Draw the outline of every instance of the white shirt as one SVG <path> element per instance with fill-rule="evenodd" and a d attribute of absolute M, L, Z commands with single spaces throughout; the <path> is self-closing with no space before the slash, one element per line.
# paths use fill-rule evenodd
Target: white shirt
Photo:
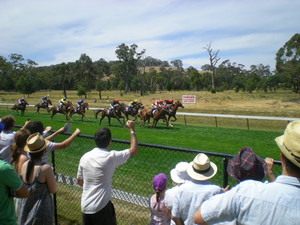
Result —
<path fill-rule="evenodd" d="M 174 203 L 175 199 L 175 197 L 178 191 L 180 186 L 178 185 L 177 185 L 173 187 L 167 190 L 166 189 L 165 196 L 165 204 L 167 208 L 171 211 L 172 211 L 172 207 Z M 172 219 L 170 225 L 175 225 L 175 223 Z"/>
<path fill-rule="evenodd" d="M 0 159 L 1 159 L 6 162 L 10 164 L 11 159 L 10 148 L 12 143 L 14 143 L 14 136 L 15 132 L 11 131 L 2 131 L 0 135 Z"/>
<path fill-rule="evenodd" d="M 300 179 L 293 177 L 281 175 L 273 182 L 267 184 L 257 181 L 250 180 L 241 182 L 241 183 L 225 193 L 213 197 L 202 204 L 201 209 L 201 214 L 204 220 L 208 224 L 213 224 L 225 221 L 230 221 L 236 219 L 236 224 L 253 225 L 253 224 L 266 225 L 296 225 L 300 224 Z"/>
<path fill-rule="evenodd" d="M 204 201 L 217 194 L 223 193 L 223 190 L 219 186 L 210 184 L 210 181 L 190 181 L 190 182 L 183 184 L 179 187 L 178 191 L 175 197 L 172 209 L 172 215 L 183 220 L 185 225 L 193 225 L 194 223 L 193 217 L 195 213 L 199 208 L 203 201 Z"/>
<path fill-rule="evenodd" d="M 80 160 L 77 175 L 77 179 L 83 179 L 83 191 L 81 201 L 81 209 L 83 213 L 88 214 L 93 214 L 100 211 L 101 209 L 105 207 L 112 197 L 112 177 L 116 167 L 126 162 L 130 156 L 130 153 L 128 149 L 121 151 L 107 151 L 106 149 L 94 148 L 94 149 L 84 154 Z"/>

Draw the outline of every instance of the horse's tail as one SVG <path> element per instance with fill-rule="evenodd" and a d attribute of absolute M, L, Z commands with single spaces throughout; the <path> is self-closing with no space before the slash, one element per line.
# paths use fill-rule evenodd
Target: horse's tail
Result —
<path fill-rule="evenodd" d="M 98 114 L 103 111 L 105 110 L 101 109 L 97 111 L 96 110 L 95 117 L 97 119 Z"/>

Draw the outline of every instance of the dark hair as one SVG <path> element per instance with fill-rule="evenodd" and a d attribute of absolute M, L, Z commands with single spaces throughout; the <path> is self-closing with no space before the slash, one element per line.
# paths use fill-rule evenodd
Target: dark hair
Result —
<path fill-rule="evenodd" d="M 95 142 L 97 147 L 102 148 L 106 148 L 109 144 L 111 140 L 111 131 L 107 128 L 102 128 L 100 129 L 95 133 L 94 138 Z"/>
<path fill-rule="evenodd" d="M 29 161 L 28 162 L 26 173 L 26 181 L 29 182 L 30 176 L 33 172 L 33 170 L 35 163 L 36 162 L 41 159 L 41 158 L 44 153 L 44 151 L 40 151 L 42 152 L 33 153 L 29 153 L 30 157 Z"/>
<path fill-rule="evenodd" d="M 4 129 L 2 129 L 6 131 L 8 130 L 12 128 L 12 126 L 13 128 L 15 124 L 15 120 L 13 116 L 11 115 L 7 115 L 1 118 L 1 122 L 4 126 Z"/>
<path fill-rule="evenodd" d="M 287 171 L 296 173 L 300 175 L 300 167 L 297 166 L 292 162 L 283 154 L 282 154 L 285 159 L 286 165 L 286 169 Z"/>
<path fill-rule="evenodd" d="M 22 150 L 26 144 L 27 138 L 29 137 L 30 133 L 27 129 L 19 129 L 14 135 L 14 141 L 15 141 L 11 146 L 10 150 L 12 159 L 11 160 L 11 164 L 18 163 L 19 158 L 21 154 L 19 150 Z"/>
<path fill-rule="evenodd" d="M 41 134 L 42 135 L 44 130 L 44 126 L 42 122 L 40 121 L 31 121 L 26 125 L 26 129 L 28 129 L 31 134 L 33 134 L 37 132 Z"/>

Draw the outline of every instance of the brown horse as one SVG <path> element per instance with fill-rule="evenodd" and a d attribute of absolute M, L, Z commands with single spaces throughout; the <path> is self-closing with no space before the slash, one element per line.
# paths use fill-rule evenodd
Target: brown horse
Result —
<path fill-rule="evenodd" d="M 61 113 L 65 115 L 66 117 L 67 122 L 68 120 L 72 120 L 69 116 L 68 114 L 69 110 L 69 109 L 72 105 L 72 102 L 68 101 L 67 102 L 66 104 L 62 106 L 60 110 L 58 110 L 59 106 L 54 106 L 47 112 L 51 112 L 52 110 L 51 119 L 52 120 L 53 120 L 53 116 L 58 113 Z"/>
<path fill-rule="evenodd" d="M 184 108 L 183 104 L 179 101 L 179 100 L 174 103 L 176 104 L 174 104 L 169 107 L 167 105 L 168 110 L 168 114 L 167 112 L 168 118 L 168 123 L 170 122 L 170 118 L 172 117 L 175 119 L 171 121 L 174 122 L 177 120 L 176 116 L 176 112 L 179 107 Z M 170 125 L 171 127 L 171 124 Z"/>
<path fill-rule="evenodd" d="M 141 123 L 140 122 L 140 126 L 145 125 L 143 124 L 147 121 L 149 126 L 150 122 L 150 118 L 153 118 L 153 122 L 151 126 L 152 127 L 156 127 L 157 123 L 160 119 L 163 119 L 166 123 L 167 126 L 169 126 L 168 120 L 167 120 L 166 116 L 168 113 L 168 109 L 165 107 L 160 107 L 154 110 L 151 109 L 153 108 L 147 107 L 140 111 L 139 115 Z M 150 112 L 153 111 L 152 113 Z"/>
<path fill-rule="evenodd" d="M 37 108 L 37 111 L 35 112 L 39 113 L 40 108 L 46 109 L 48 113 L 49 111 L 49 105 L 52 105 L 52 103 L 50 99 L 46 99 L 48 100 L 44 103 L 39 103 L 34 106 Z"/>
<path fill-rule="evenodd" d="M 97 118 L 98 114 L 101 113 L 101 118 L 99 122 L 99 124 L 100 126 L 102 121 L 106 116 L 108 119 L 108 123 L 110 127 L 111 125 L 110 121 L 112 117 L 113 118 L 116 118 L 121 125 L 124 126 L 124 117 L 122 115 L 122 111 L 124 111 L 125 105 L 123 104 L 121 104 L 117 106 L 114 112 L 113 111 L 112 109 L 108 108 L 98 110 L 95 115 L 95 118 Z M 119 120 L 122 118 L 123 119 L 123 123 Z"/>
<path fill-rule="evenodd" d="M 89 106 L 87 102 L 86 102 L 82 103 L 82 104 L 78 110 L 75 110 L 78 108 L 74 106 L 70 107 L 70 110 L 69 115 L 71 119 L 72 117 L 72 115 L 77 114 L 81 115 L 82 116 L 82 120 L 83 122 L 83 118 L 84 116 L 87 120 L 89 119 L 85 116 L 85 112 L 86 108 L 88 111 L 89 107 Z"/>
<path fill-rule="evenodd" d="M 127 121 L 129 120 L 129 116 L 135 117 L 134 118 L 133 120 L 135 121 L 138 115 L 139 109 L 143 109 L 144 107 L 142 103 L 138 103 L 132 106 L 133 107 L 127 106 L 125 107 L 123 113 L 125 116 Z"/>
<path fill-rule="evenodd" d="M 25 99 L 21 105 L 17 104 L 16 104 L 10 109 L 18 111 L 17 112 L 17 116 L 18 114 L 19 109 L 21 112 L 21 116 L 23 116 L 26 109 L 26 106 L 30 104 L 28 103 Z"/>

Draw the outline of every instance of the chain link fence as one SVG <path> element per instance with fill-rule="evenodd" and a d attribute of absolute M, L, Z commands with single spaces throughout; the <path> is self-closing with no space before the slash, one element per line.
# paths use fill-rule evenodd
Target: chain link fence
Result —
<path fill-rule="evenodd" d="M 154 175 L 163 172 L 169 176 L 167 188 L 171 188 L 172 186 L 170 175 L 170 171 L 178 162 L 182 161 L 191 162 L 198 153 L 202 152 L 208 155 L 211 161 L 215 163 L 218 167 L 218 172 L 216 176 L 211 179 L 211 183 L 224 187 L 228 184 L 234 187 L 235 181 L 230 177 L 228 177 L 226 169 L 227 163 L 232 155 L 195 150 L 139 143 L 139 150 L 138 154 L 131 158 L 124 164 L 117 168 L 113 177 L 113 203 L 116 209 L 117 221 L 119 225 L 138 225 L 149 224 L 149 218 L 148 199 L 150 195 L 154 193 L 152 186 L 152 179 Z M 55 218 L 56 224 L 81 224 L 81 217 L 80 200 L 82 192 L 82 188 L 76 185 L 76 177 L 78 164 L 82 155 L 95 147 L 93 136 L 80 135 L 74 139 L 70 147 L 66 149 L 53 152 L 50 157 L 57 176 L 58 191 L 54 196 L 54 200 L 56 213 Z M 110 149 L 117 150 L 121 150 L 129 148 L 130 142 L 114 139 Z M 280 161 L 274 163 L 273 171 L 276 176 L 281 173 Z M 68 134 L 61 134 L 56 137 L 55 142 L 60 142 L 64 140 Z"/>

